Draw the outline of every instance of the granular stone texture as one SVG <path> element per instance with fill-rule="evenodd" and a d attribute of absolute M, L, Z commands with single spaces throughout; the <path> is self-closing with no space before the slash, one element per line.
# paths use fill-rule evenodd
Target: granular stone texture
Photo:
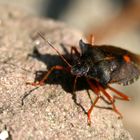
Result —
<path fill-rule="evenodd" d="M 26 82 L 32 82 L 36 77 L 35 73 L 47 71 L 51 66 L 62 63 L 61 60 L 56 53 L 49 45 L 43 43 L 37 36 L 37 32 L 41 32 L 61 53 L 65 53 L 70 52 L 70 46 L 78 46 L 78 42 L 82 35 L 80 32 L 73 29 L 62 23 L 47 19 L 42 19 L 26 14 L 26 12 L 12 6 L 1 6 L 0 9 L 0 81 L 0 130 L 7 129 L 10 135 L 12 140 L 132 140 L 132 138 L 128 131 L 124 129 L 122 122 L 114 112 L 110 110 L 97 107 L 92 111 L 91 118 L 92 122 L 91 126 L 87 126 L 87 115 L 83 112 L 89 109 L 91 102 L 86 90 L 80 90 L 76 92 L 78 101 L 84 109 L 78 106 L 73 100 L 71 92 L 65 87 L 72 87 L 72 83 L 69 79 L 69 74 L 64 72 L 54 72 L 45 85 L 37 88 L 30 85 L 26 85 Z M 107 106 L 101 100 L 97 106 Z M 22 101 L 23 97 L 28 94 L 32 89 L 32 92 Z M 93 99 L 96 96 L 90 91 Z M 64 44 L 65 48 L 61 46 L 60 44 Z M 39 52 L 35 49 L 35 45 Z"/>

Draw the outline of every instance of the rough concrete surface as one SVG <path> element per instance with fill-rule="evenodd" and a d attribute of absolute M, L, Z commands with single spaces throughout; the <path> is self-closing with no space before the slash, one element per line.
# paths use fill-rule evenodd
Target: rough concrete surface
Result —
<path fill-rule="evenodd" d="M 128 131 L 124 129 L 122 122 L 112 110 L 98 108 L 96 107 L 92 113 L 92 122 L 91 126 L 87 126 L 87 116 L 81 108 L 75 104 L 72 98 L 72 94 L 66 90 L 64 85 L 71 84 L 64 79 L 69 77 L 65 74 L 57 72 L 54 75 L 53 80 L 47 84 L 33 91 L 30 95 L 25 98 L 23 106 L 21 101 L 24 95 L 35 87 L 26 84 L 27 81 L 34 81 L 35 77 L 35 72 L 40 71 L 46 71 L 48 67 L 57 64 L 59 58 L 53 50 L 47 45 L 38 46 L 41 54 L 38 59 L 37 55 L 33 57 L 28 55 L 33 53 L 34 41 L 36 32 L 41 32 L 56 46 L 61 53 L 62 51 L 60 43 L 66 44 L 68 50 L 70 50 L 69 45 L 77 45 L 79 40 L 82 36 L 81 33 L 61 23 L 53 21 L 49 19 L 42 19 L 29 15 L 24 11 L 12 6 L 1 6 L 0 9 L 0 129 L 1 131 L 6 128 L 11 136 L 12 137 L 8 139 L 17 140 L 87 140 L 132 140 L 132 138 Z M 85 90 L 77 91 L 77 96 L 78 100 L 85 110 L 87 111 L 91 104 L 89 97 Z M 97 105 L 106 105 L 101 102 Z"/>

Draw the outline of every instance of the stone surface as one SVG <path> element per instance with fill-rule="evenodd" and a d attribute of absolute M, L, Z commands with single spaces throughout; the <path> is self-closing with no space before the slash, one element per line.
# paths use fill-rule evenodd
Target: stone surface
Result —
<path fill-rule="evenodd" d="M 119 140 L 132 140 L 132 138 L 128 131 L 124 128 L 121 120 L 119 120 L 117 115 L 112 111 L 107 109 L 95 108 L 92 114 L 92 126 L 87 126 L 87 117 L 83 110 L 78 106 L 77 106 L 72 98 L 72 94 L 66 90 L 65 86 L 72 84 L 67 80 L 68 76 L 64 73 L 55 72 L 52 80 L 45 85 L 33 91 L 24 101 L 24 105 L 20 104 L 24 95 L 35 87 L 26 84 L 27 81 L 34 81 L 36 71 L 46 71 L 50 67 L 58 63 L 60 59 L 54 51 L 47 45 L 39 45 L 40 56 L 29 57 L 29 54 L 32 54 L 35 43 L 35 36 L 37 32 L 42 32 L 54 45 L 61 53 L 63 51 L 60 43 L 66 44 L 68 51 L 70 50 L 70 45 L 77 45 L 79 40 L 83 36 L 80 32 L 73 29 L 64 24 L 48 19 L 42 19 L 26 14 L 27 13 L 15 7 L 5 6 L 1 6 L 0 9 L 0 82 L 0 130 L 2 131 L 6 125 L 6 127 L 11 135 L 11 139 L 16 140 L 63 140 L 61 139 L 70 140 Z M 90 106 L 90 100 L 85 90 L 77 91 L 77 96 L 78 100 L 83 107 L 87 111 Z M 101 102 L 97 105 L 106 105 Z"/>

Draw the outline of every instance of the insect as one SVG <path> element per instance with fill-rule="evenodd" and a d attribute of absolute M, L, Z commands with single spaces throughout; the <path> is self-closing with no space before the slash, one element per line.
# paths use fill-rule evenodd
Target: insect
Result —
<path fill-rule="evenodd" d="M 121 117 L 122 117 L 121 113 L 118 110 L 115 105 L 115 100 L 118 99 L 128 101 L 131 99 L 126 95 L 117 90 L 110 86 L 110 84 L 115 83 L 126 85 L 128 85 L 134 82 L 139 77 L 140 73 L 140 67 L 139 69 L 140 61 L 140 56 L 132 53 L 124 49 L 123 49 L 109 45 L 94 45 L 93 43 L 94 39 L 92 35 L 90 37 L 88 41 L 88 43 L 84 43 L 81 39 L 79 42 L 79 46 L 81 50 L 81 54 L 76 47 L 71 47 L 71 55 L 77 56 L 76 57 L 73 64 L 70 64 L 64 56 L 60 54 L 58 50 L 48 41 L 40 34 L 41 38 L 46 42 L 48 43 L 50 47 L 57 52 L 57 53 L 67 65 L 66 67 L 58 65 L 52 67 L 40 81 L 32 83 L 27 83 L 34 86 L 41 85 L 43 85 L 47 79 L 50 74 L 55 70 L 62 70 L 66 71 L 75 77 L 73 88 L 73 91 L 75 91 L 76 85 L 78 78 L 83 77 L 85 78 L 91 89 L 96 95 L 96 97 L 93 103 L 87 113 L 88 124 L 91 124 L 91 113 L 93 109 L 99 100 L 103 96 L 106 98 L 107 102 L 111 104 L 112 105 L 112 109 Z M 108 89 L 114 93 L 113 97 L 109 92 L 108 94 L 107 90 Z"/>

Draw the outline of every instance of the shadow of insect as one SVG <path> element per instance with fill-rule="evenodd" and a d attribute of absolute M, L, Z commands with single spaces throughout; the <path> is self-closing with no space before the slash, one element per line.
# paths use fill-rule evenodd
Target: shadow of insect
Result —
<path fill-rule="evenodd" d="M 73 93 L 73 87 L 74 79 L 75 79 L 73 75 L 66 73 L 68 72 L 62 71 L 58 71 L 56 70 L 51 73 L 47 79 L 47 80 L 43 81 L 46 83 L 44 84 L 57 85 L 61 85 L 64 91 L 71 94 L 74 101 L 76 105 L 80 106 L 82 110 L 83 110 L 86 115 L 87 113 L 87 112 L 81 104 L 77 102 L 77 98 L 75 93 Z M 47 67 L 49 69 L 54 66 L 56 65 L 60 65 L 65 67 L 66 65 L 58 55 L 45 54 L 41 54 L 36 47 L 34 47 L 33 52 L 33 53 L 28 55 L 28 57 L 31 57 L 37 59 L 39 61 L 43 62 Z M 87 90 L 87 92 L 90 88 L 86 81 L 87 80 L 83 77 L 81 77 L 77 82 L 75 91 Z M 41 81 L 45 75 L 46 75 L 47 71 L 42 71 L 40 70 L 35 72 L 35 76 L 34 83 L 38 82 L 36 81 Z M 34 91 L 39 88 L 38 86 L 26 92 L 22 98 L 22 105 L 24 105 L 25 99 Z M 67 50 L 63 44 L 61 44 L 61 46 L 63 49 L 65 53 L 64 56 L 68 61 L 72 63 L 72 60 L 70 55 Z M 91 101 L 92 104 L 92 100 L 89 94 L 88 94 Z"/>

